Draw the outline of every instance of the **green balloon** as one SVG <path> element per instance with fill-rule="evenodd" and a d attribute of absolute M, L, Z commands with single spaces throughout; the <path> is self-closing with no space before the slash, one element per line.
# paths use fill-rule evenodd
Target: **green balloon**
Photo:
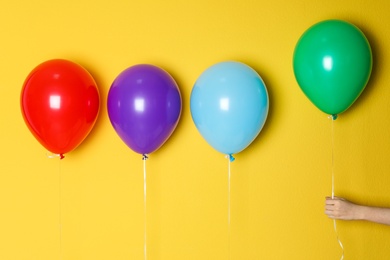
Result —
<path fill-rule="evenodd" d="M 293 62 L 294 73 L 299 86 L 312 103 L 322 111 L 331 115 L 336 115 L 345 111 L 353 104 L 363 91 L 369 79 L 372 68 L 372 54 L 369 42 L 361 31 L 355 26 L 347 22 L 339 20 L 327 20 L 318 23 L 309 28 L 301 37 L 298 41 L 294 51 Z"/>

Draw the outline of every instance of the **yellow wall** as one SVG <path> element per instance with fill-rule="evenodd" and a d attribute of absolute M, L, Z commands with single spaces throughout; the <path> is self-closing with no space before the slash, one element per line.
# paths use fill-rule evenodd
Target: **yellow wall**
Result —
<path fill-rule="evenodd" d="M 147 160 L 148 188 L 147 224 L 148 228 L 148 259 L 214 259 L 228 259 L 227 196 L 227 160 L 204 141 L 192 121 L 189 106 L 192 87 L 197 78 L 207 67 L 224 60 L 237 60 L 245 63 L 257 70 L 264 80 L 270 95 L 270 113 L 264 128 L 256 140 L 246 149 L 237 155 L 231 166 L 231 259 L 318 259 L 340 259 L 341 253 L 331 222 L 324 214 L 324 197 L 331 194 L 331 121 L 308 101 L 297 85 L 292 70 L 292 55 L 297 40 L 308 27 L 324 19 L 337 18 L 352 22 L 364 31 L 373 48 L 374 66 L 370 82 L 357 102 L 334 122 L 335 164 L 335 194 L 362 203 L 390 207 L 390 104 L 390 49 L 390 2 L 358 0 L 299 1 L 281 0 L 268 1 L 234 0 L 96 1 L 78 0 L 56 1 L 6 1 L 0 8 L 0 72 L 0 260 L 54 260 L 143 259 L 143 169 L 141 156 L 130 150 L 119 138 L 110 124 L 106 108 L 107 94 L 112 81 L 124 68 L 141 63 L 150 63 L 164 68 L 177 80 L 183 97 L 183 113 L 177 129 L 165 145 Z M 47 158 L 45 149 L 31 135 L 22 118 L 19 103 L 21 87 L 26 76 L 39 63 L 52 58 L 69 59 L 84 66 L 96 79 L 101 95 L 101 112 L 94 128 L 86 140 L 62 161 Z M 345 260 L 390 259 L 390 227 L 364 222 L 338 222 L 338 232 L 345 249 Z M 58 226 L 62 222 L 62 235 Z"/>

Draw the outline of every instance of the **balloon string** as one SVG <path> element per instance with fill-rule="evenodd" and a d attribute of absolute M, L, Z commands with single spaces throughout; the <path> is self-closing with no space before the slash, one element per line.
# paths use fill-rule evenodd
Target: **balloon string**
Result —
<path fill-rule="evenodd" d="M 336 220 L 334 219 L 333 221 L 335 233 L 336 233 L 336 237 L 341 249 L 342 249 L 342 254 L 340 260 L 343 260 L 344 258 L 344 247 L 340 239 L 339 240 L 339 236 L 337 230 Z"/>
<path fill-rule="evenodd" d="M 337 115 L 331 115 L 328 117 L 332 120 L 331 123 L 331 141 L 332 143 L 331 148 L 332 152 L 331 161 L 332 165 L 331 169 L 332 175 L 332 199 L 334 199 L 335 195 L 335 177 L 334 170 L 335 166 L 334 153 L 334 120 L 338 119 L 337 118 Z M 337 229 L 336 221 L 334 218 L 333 223 L 334 229 L 336 236 L 336 238 L 342 250 L 342 254 L 340 260 L 343 260 L 344 258 L 344 247 L 339 237 Z"/>
<path fill-rule="evenodd" d="M 60 158 L 59 163 L 59 246 L 60 260 L 64 259 L 63 258 L 63 254 L 62 249 L 63 251 L 62 244 L 62 183 L 61 164 L 61 159 L 63 158 Z"/>
<path fill-rule="evenodd" d="M 334 184 L 334 164 L 335 166 L 334 157 L 334 120 L 332 116 L 329 117 L 333 120 L 331 120 L 331 163 L 332 183 L 332 191 L 331 195 L 333 200 L 334 198 L 334 189 L 335 191 Z"/>
<path fill-rule="evenodd" d="M 144 222 L 144 259 L 146 260 L 147 258 L 147 199 L 147 192 L 146 187 L 147 189 L 146 169 L 146 161 L 148 158 L 147 154 L 143 154 L 142 161 L 143 159 L 143 164 L 144 182 Z"/>
<path fill-rule="evenodd" d="M 229 155 L 225 155 L 228 160 L 228 201 L 228 224 L 228 259 L 231 259 L 231 162 L 235 161 L 234 160 L 234 158 L 230 153 Z"/>
<path fill-rule="evenodd" d="M 59 210 L 58 214 L 59 228 L 59 259 L 62 260 L 62 214 L 62 182 L 61 165 L 61 161 L 64 157 L 63 154 L 56 154 L 49 152 L 46 153 L 46 154 L 49 159 L 60 158 L 59 162 L 58 171 L 58 196 Z"/>

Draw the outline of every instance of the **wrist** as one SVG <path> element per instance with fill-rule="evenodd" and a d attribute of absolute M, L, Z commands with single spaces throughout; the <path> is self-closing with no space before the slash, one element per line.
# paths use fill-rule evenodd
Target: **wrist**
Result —
<path fill-rule="evenodd" d="M 368 220 L 369 218 L 369 208 L 367 206 L 357 205 L 356 204 L 355 215 L 355 219 L 358 220 Z"/>

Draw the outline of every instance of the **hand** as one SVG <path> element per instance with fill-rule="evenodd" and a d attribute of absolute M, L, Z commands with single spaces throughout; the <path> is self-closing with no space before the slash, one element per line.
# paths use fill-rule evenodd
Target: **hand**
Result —
<path fill-rule="evenodd" d="M 359 210 L 360 206 L 351 202 L 347 201 L 346 199 L 338 197 L 326 197 L 325 204 L 325 213 L 328 217 L 333 219 L 348 220 L 355 220 L 360 219 L 360 212 Z"/>

